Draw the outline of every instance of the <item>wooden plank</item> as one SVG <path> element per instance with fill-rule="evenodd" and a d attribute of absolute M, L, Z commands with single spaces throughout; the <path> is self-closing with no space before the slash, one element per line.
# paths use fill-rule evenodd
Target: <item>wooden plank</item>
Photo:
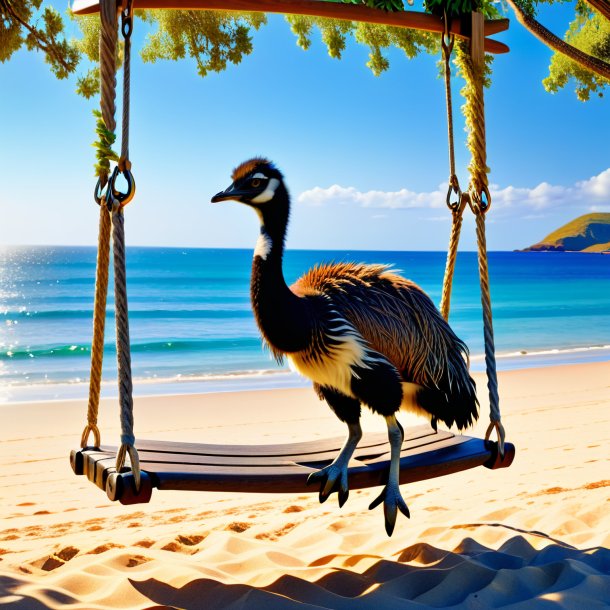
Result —
<path fill-rule="evenodd" d="M 470 42 L 470 50 L 473 64 L 477 70 L 483 69 L 485 61 L 485 53 L 484 44 L 485 40 L 484 25 L 484 18 L 482 14 L 477 12 L 472 12 L 472 30 Z"/>
<path fill-rule="evenodd" d="M 171 453 L 189 455 L 243 457 L 251 456 L 258 457 L 285 457 L 295 460 L 303 459 L 307 456 L 335 451 L 339 451 L 343 444 L 344 436 L 329 439 L 292 443 L 261 445 L 230 445 L 206 444 L 138 439 L 136 445 L 138 452 Z M 357 448 L 356 453 L 380 451 L 386 452 L 388 448 L 387 433 L 370 433 L 364 435 Z M 428 424 L 407 429 L 404 444 L 414 443 L 425 438 L 444 438 L 448 435 L 453 436 L 452 432 L 442 431 L 435 432 Z M 103 445 L 102 449 L 108 451 L 117 451 L 113 448 Z"/>
<path fill-rule="evenodd" d="M 444 32 L 444 25 L 441 18 L 427 13 L 412 11 L 389 12 L 360 5 L 316 0 L 135 0 L 135 7 L 139 9 L 215 10 L 245 12 L 261 12 L 279 14 L 292 14 L 323 17 L 342 20 L 371 23 L 438 33 Z M 71 9 L 76 15 L 83 15 L 99 12 L 99 0 L 75 0 Z M 509 29 L 509 19 L 498 19 L 485 22 L 485 36 L 491 35 Z M 506 53 L 509 47 L 497 41 L 485 39 L 485 51 L 492 53 Z M 458 19 L 451 23 L 451 32 L 459 38 L 469 38 L 468 34 Z M 117 7 L 122 6 L 122 0 L 117 0 Z"/>
<path fill-rule="evenodd" d="M 168 463 L 181 464 L 229 466 L 282 465 L 289 463 L 299 463 L 331 461 L 341 449 L 343 438 L 290 444 L 253 446 L 231 446 L 160 441 L 138 440 L 136 444 L 141 462 L 161 464 Z M 375 459 L 382 459 L 389 454 L 389 445 L 385 434 L 370 434 L 365 436 L 354 452 L 354 459 L 369 461 Z M 453 433 L 441 430 L 437 432 L 427 426 L 419 426 L 408 434 L 403 444 L 403 451 L 410 451 L 454 437 Z M 116 447 L 103 446 L 91 452 L 96 460 L 113 459 L 116 454 Z"/>
<path fill-rule="evenodd" d="M 183 471 L 164 470 L 151 475 L 160 490 L 179 490 L 237 492 L 290 493 L 318 492 L 318 486 L 306 487 L 306 476 L 311 470 L 299 472 L 289 468 L 279 470 L 277 476 L 271 476 L 263 469 L 255 469 L 240 468 L 227 473 L 219 474 L 212 472 L 203 475 L 195 469 L 188 468 Z M 469 439 L 438 450 L 428 451 L 401 458 L 400 484 L 404 484 L 445 475 L 482 465 L 490 458 L 484 442 L 478 439 Z M 349 489 L 359 489 L 386 484 L 389 461 L 382 461 L 349 469 Z"/>
<path fill-rule="evenodd" d="M 216 456 L 161 454 L 145 450 L 140 453 L 141 469 L 149 475 L 153 486 L 162 489 L 183 489 L 217 491 L 253 491 L 282 493 L 306 491 L 305 484 L 308 474 L 336 457 L 338 447 L 333 451 L 307 455 L 308 461 L 301 463 L 288 461 L 284 456 L 264 458 L 253 456 Z M 491 455 L 481 440 L 440 432 L 406 442 L 401 453 L 401 483 L 440 475 L 484 464 Z M 381 484 L 389 468 L 389 452 L 359 461 L 359 465 L 350 467 L 350 487 L 354 489 Z M 101 489 L 106 489 L 107 478 L 116 471 L 114 450 L 83 450 L 85 475 Z"/>

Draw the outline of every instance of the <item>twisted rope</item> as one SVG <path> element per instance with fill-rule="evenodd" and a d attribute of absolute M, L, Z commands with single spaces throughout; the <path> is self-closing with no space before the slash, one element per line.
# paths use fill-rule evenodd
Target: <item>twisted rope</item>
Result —
<path fill-rule="evenodd" d="M 81 448 L 87 447 L 89 434 L 93 431 L 95 447 L 99 447 L 101 441 L 99 429 L 97 425 L 102 374 L 107 294 L 108 286 L 110 237 L 110 214 L 102 198 L 100 213 L 94 306 L 93 330 L 87 422 L 81 437 Z M 101 188 L 107 185 L 109 162 L 112 155 L 111 146 L 116 125 L 115 115 L 116 80 L 115 69 L 117 36 L 116 25 L 116 5 L 110 1 L 102 1 L 100 9 L 102 20 L 99 45 L 100 63 L 101 112 L 104 125 L 103 133 L 99 133 L 102 127 L 98 124 L 98 134 L 100 138 L 98 149 L 98 169 Z"/>
<path fill-rule="evenodd" d="M 100 103 L 102 114 L 106 128 L 113 133 L 116 128 L 115 114 L 116 110 L 115 102 L 116 94 L 116 54 L 118 33 L 117 32 L 117 23 L 116 2 L 112 0 L 101 0 L 100 7 L 101 26 L 99 47 L 100 63 L 100 81 L 101 99 Z"/>
<path fill-rule="evenodd" d="M 455 36 L 449 33 L 450 24 L 447 16 L 445 12 L 444 17 L 445 32 L 441 36 L 441 45 L 444 63 L 444 75 L 446 100 L 448 138 L 448 147 L 450 172 L 449 185 L 450 189 L 447 197 L 449 206 L 449 197 L 452 188 L 459 193 L 459 182 L 456 174 L 455 165 L 453 118 L 452 102 L 451 79 L 451 68 L 450 61 L 455 41 Z"/>
<path fill-rule="evenodd" d="M 119 473 L 124 466 L 127 453 L 130 459 L 137 490 L 140 485 L 140 474 L 138 453 L 134 446 L 135 440 L 133 428 L 133 409 L 131 364 L 128 307 L 126 283 L 125 237 L 123 208 L 116 201 L 113 206 L 112 217 L 112 228 L 115 286 L 115 309 L 116 331 L 117 357 L 121 430 L 121 446 L 117 454 L 116 469 Z"/>
<path fill-rule="evenodd" d="M 94 437 L 94 446 L 99 447 L 101 443 L 100 432 L 97 423 L 100 396 L 103 359 L 107 295 L 108 291 L 110 239 L 110 216 L 105 204 L 100 205 L 100 215 L 96 272 L 96 279 L 94 303 L 93 336 L 91 354 L 91 360 L 87 423 L 81 437 L 81 448 L 87 447 L 89 434 L 93 431 Z"/>
<path fill-rule="evenodd" d="M 462 195 L 458 207 L 452 209 L 452 227 L 448 249 L 442 292 L 440 308 L 441 313 L 445 320 L 449 319 L 453 278 L 455 269 L 464 211 L 466 204 L 466 197 Z"/>
<path fill-rule="evenodd" d="M 446 12 L 444 15 L 445 31 L 441 36 L 441 44 L 444 63 L 444 73 L 446 100 L 448 139 L 449 162 L 450 170 L 449 185 L 446 200 L 447 205 L 452 213 L 452 227 L 447 256 L 441 299 L 441 313 L 447 321 L 449 317 L 452 286 L 456 262 L 464 208 L 465 210 L 465 199 L 462 195 L 455 167 L 454 139 L 450 60 L 455 41 L 455 37 L 449 33 L 450 25 Z M 450 199 L 453 192 L 459 196 L 457 201 L 452 203 Z"/>
<path fill-rule="evenodd" d="M 118 201 L 114 200 L 112 189 L 109 186 L 102 207 L 106 210 L 106 203 L 112 211 L 112 231 L 115 285 L 115 309 L 121 429 L 121 446 L 117 454 L 116 470 L 120 472 L 124 465 L 128 454 L 137 490 L 140 486 L 140 472 L 138 455 L 134 446 L 132 385 L 126 279 L 124 220 L 122 209 Z M 100 5 L 101 26 L 100 41 L 101 109 L 106 128 L 113 133 L 116 128 L 115 114 L 116 82 L 117 15 L 115 0 L 101 0 Z M 124 79 L 126 106 L 123 110 L 123 130 L 122 155 L 123 162 L 128 162 L 129 86 L 130 46 L 126 39 L 127 62 Z M 107 174 L 103 178 L 104 185 L 108 178 Z"/>
<path fill-rule="evenodd" d="M 486 153 L 484 100 L 484 61 L 479 65 L 475 65 L 465 44 L 459 44 L 457 60 L 467 84 L 463 92 L 466 101 L 463 109 L 465 114 L 468 133 L 467 144 L 472 157 L 469 167 L 471 178 L 468 195 L 469 204 L 475 216 L 478 248 L 478 260 L 484 330 L 485 357 L 490 407 L 490 424 L 486 433 L 486 440 L 490 439 L 491 432 L 496 429 L 500 456 L 504 456 L 505 431 L 501 422 L 492 317 L 485 226 L 485 215 L 491 204 L 488 188 Z"/>
<path fill-rule="evenodd" d="M 123 88 L 123 104 L 122 127 L 121 155 L 118 166 L 122 171 L 131 169 L 131 163 L 129 159 L 130 94 L 130 74 L 131 52 L 131 37 L 132 19 L 131 12 L 132 4 L 130 0 L 128 6 L 122 13 L 122 30 L 124 38 Z"/>
<path fill-rule="evenodd" d="M 505 432 L 501 420 L 495 353 L 495 348 L 491 305 L 485 227 L 485 214 L 479 206 L 474 206 L 473 210 L 475 214 L 478 249 L 478 260 L 484 328 L 485 359 L 487 374 L 487 385 L 489 394 L 490 410 L 490 424 L 487 430 L 485 439 L 489 440 L 491 433 L 494 428 L 497 432 L 500 456 L 504 456 L 504 448 Z"/>
<path fill-rule="evenodd" d="M 471 178 L 469 189 L 475 198 L 480 198 L 482 193 L 488 194 L 488 173 L 486 145 L 484 95 L 484 79 L 485 65 L 475 66 L 466 43 L 460 42 L 457 46 L 456 61 L 466 82 L 466 86 L 461 90 L 465 100 L 463 111 L 465 116 L 467 132 L 467 145 L 471 154 L 471 161 L 468 167 Z"/>

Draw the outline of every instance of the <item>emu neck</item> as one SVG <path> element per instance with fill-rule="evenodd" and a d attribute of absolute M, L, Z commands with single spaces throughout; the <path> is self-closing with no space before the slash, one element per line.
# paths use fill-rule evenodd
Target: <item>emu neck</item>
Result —
<path fill-rule="evenodd" d="M 261 231 L 254 254 L 251 279 L 251 298 L 256 320 L 263 336 L 276 355 L 283 352 L 296 352 L 305 348 L 310 334 L 310 318 L 305 300 L 294 294 L 286 284 L 283 274 L 282 265 L 286 225 L 263 217 L 261 221 Z"/>

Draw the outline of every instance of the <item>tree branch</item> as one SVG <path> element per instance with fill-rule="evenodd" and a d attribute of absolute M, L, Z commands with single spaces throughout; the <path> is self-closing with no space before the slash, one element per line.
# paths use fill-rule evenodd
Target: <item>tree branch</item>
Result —
<path fill-rule="evenodd" d="M 518 6 L 514 0 L 506 0 L 509 5 L 514 11 L 518 20 L 526 29 L 540 40 L 547 46 L 574 61 L 586 69 L 598 75 L 610 80 L 610 64 L 598 58 L 588 54 L 580 50 L 561 39 L 555 35 L 542 25 L 535 19 L 529 16 Z M 608 4 L 602 0 L 585 0 L 593 6 L 593 3 L 602 4 Z"/>
<path fill-rule="evenodd" d="M 38 29 L 30 25 L 29 23 L 19 16 L 12 6 L 10 0 L 1 0 L 0 4 L 12 18 L 28 31 L 34 38 L 39 49 L 51 57 L 68 73 L 74 72 L 75 66 L 68 64 L 65 60 L 57 51 L 53 45 L 54 40 L 49 41 Z"/>

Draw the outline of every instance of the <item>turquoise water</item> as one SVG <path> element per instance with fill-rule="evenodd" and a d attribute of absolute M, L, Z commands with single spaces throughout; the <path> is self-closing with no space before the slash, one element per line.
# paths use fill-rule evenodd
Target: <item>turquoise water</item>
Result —
<path fill-rule="evenodd" d="M 277 365 L 262 348 L 249 303 L 250 250 L 134 248 L 127 250 L 133 369 L 137 394 L 214 390 L 241 387 L 273 387 L 306 383 Z M 95 248 L 49 247 L 13 247 L 0 250 L 0 400 L 50 399 L 85 395 L 89 368 L 95 264 Z M 610 358 L 610 256 L 563 253 L 528 253 L 498 252 L 490 253 L 490 274 L 499 369 L 505 369 Z M 445 256 L 443 252 L 288 251 L 284 271 L 291 282 L 316 262 L 350 260 L 390 263 L 420 285 L 439 303 Z M 482 328 L 476 254 L 467 252 L 459 255 L 453 294 L 451 324 L 471 348 L 473 369 L 483 369 Z M 111 394 L 116 373 L 113 324 L 110 297 L 104 377 Z"/>

